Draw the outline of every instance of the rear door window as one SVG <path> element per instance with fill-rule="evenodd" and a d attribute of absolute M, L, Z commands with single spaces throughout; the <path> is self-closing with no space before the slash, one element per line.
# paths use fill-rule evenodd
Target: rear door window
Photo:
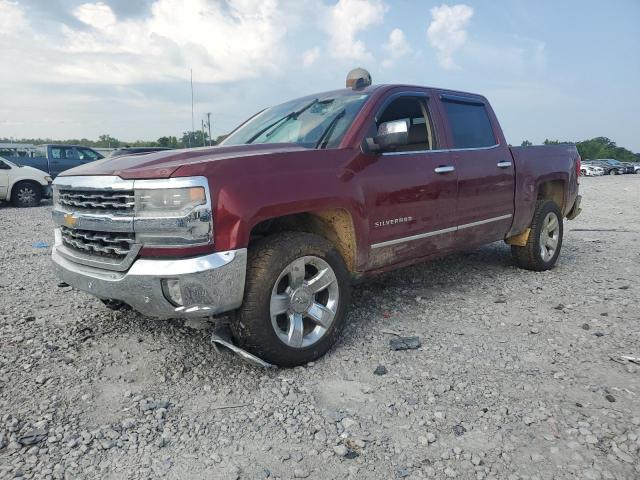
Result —
<path fill-rule="evenodd" d="M 51 147 L 51 155 L 53 159 L 59 159 L 66 160 L 75 159 L 76 157 L 73 147 Z"/>
<path fill-rule="evenodd" d="M 488 114 L 484 105 L 480 103 L 467 102 L 447 99 L 443 99 L 443 103 L 453 137 L 454 148 L 480 148 L 493 146 L 497 144 Z"/>

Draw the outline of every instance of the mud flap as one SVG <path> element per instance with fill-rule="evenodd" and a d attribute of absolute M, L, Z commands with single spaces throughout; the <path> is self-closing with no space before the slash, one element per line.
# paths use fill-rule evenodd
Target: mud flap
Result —
<path fill-rule="evenodd" d="M 225 347 L 246 362 L 259 367 L 267 369 L 276 368 L 276 366 L 271 364 L 248 352 L 235 345 L 232 340 L 231 331 L 228 324 L 224 323 L 220 323 L 215 329 L 211 337 L 211 341 L 217 353 L 221 353 L 219 346 Z"/>
<path fill-rule="evenodd" d="M 570 211 L 567 215 L 567 219 L 572 220 L 576 218 L 581 212 L 582 211 L 581 206 L 580 207 L 581 203 L 582 196 L 578 195 L 571 210 Z"/>

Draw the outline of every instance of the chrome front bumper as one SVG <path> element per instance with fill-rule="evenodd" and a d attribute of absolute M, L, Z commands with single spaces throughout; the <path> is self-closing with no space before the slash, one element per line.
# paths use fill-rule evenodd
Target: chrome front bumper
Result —
<path fill-rule="evenodd" d="M 59 251 L 65 246 L 55 245 L 52 252 L 54 267 L 59 278 L 76 289 L 90 293 L 102 299 L 112 299 L 122 301 L 144 315 L 159 318 L 174 318 L 205 317 L 235 309 L 241 305 L 244 292 L 247 258 L 247 249 L 242 249 L 215 253 L 203 256 L 184 259 L 137 259 L 126 272 L 111 271 L 77 263 L 70 260 Z M 167 298 L 163 292 L 162 279 L 176 279 L 180 281 L 180 289 L 184 306 L 176 307 Z"/>

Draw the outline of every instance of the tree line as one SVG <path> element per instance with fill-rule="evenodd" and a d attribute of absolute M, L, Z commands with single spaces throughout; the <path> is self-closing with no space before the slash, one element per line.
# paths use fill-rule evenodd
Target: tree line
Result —
<path fill-rule="evenodd" d="M 597 137 L 592 139 L 575 142 L 545 139 L 543 145 L 575 144 L 580 155 L 583 160 L 592 159 L 615 159 L 620 161 L 635 162 L 640 162 L 640 153 L 635 153 L 623 147 L 618 147 L 614 141 L 606 137 Z M 521 146 L 532 146 L 532 142 L 526 140 L 522 142 Z"/>
<path fill-rule="evenodd" d="M 97 148 L 143 147 L 151 146 L 156 147 L 179 148 L 192 148 L 206 146 L 210 144 L 207 132 L 199 131 L 184 131 L 181 137 L 171 136 L 163 136 L 155 140 L 122 141 L 108 134 L 100 135 L 97 140 L 93 140 L 85 138 L 75 139 L 28 138 L 16 139 L 0 138 L 0 143 L 20 143 L 40 145 L 53 143 L 79 145 Z M 228 135 L 221 135 L 211 140 L 211 145 L 216 145 L 226 138 Z"/>
<path fill-rule="evenodd" d="M 173 148 L 194 148 L 209 145 L 209 138 L 207 132 L 198 131 L 184 131 L 181 137 L 171 136 L 163 136 L 154 141 L 144 140 L 139 140 L 131 142 L 122 141 L 107 134 L 100 135 L 96 141 L 84 138 L 59 140 L 36 138 L 11 139 L 1 138 L 0 143 L 5 142 L 36 144 L 57 143 L 79 145 L 100 148 L 138 147 L 149 146 Z M 545 139 L 543 145 L 575 144 L 580 155 L 583 160 L 605 158 L 611 158 L 621 161 L 640 162 L 640 153 L 635 153 L 623 147 L 618 147 L 614 141 L 606 137 L 598 137 L 576 142 Z M 228 136 L 220 135 L 211 141 L 211 145 L 217 145 Z M 530 146 L 534 144 L 530 141 L 525 139 L 520 146 Z"/>

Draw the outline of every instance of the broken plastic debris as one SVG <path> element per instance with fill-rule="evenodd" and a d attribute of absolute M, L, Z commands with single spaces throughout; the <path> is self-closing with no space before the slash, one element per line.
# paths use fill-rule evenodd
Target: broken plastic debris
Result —
<path fill-rule="evenodd" d="M 218 350 L 217 345 L 221 345 L 230 350 L 244 360 L 251 364 L 264 368 L 275 368 L 275 366 L 244 350 L 232 343 L 231 333 L 228 324 L 219 324 L 215 329 L 212 335 L 211 340 L 217 352 Z"/>
<path fill-rule="evenodd" d="M 421 346 L 420 338 L 417 336 L 410 337 L 401 337 L 390 339 L 389 343 L 391 350 L 401 350 L 416 349 Z"/>
<path fill-rule="evenodd" d="M 32 247 L 35 248 L 42 249 L 50 247 L 49 246 L 49 244 L 43 241 L 39 241 L 34 243 L 33 242 Z"/>

